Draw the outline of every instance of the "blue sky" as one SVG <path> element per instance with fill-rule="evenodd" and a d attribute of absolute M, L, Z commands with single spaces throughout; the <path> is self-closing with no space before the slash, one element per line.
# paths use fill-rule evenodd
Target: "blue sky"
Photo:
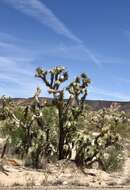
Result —
<path fill-rule="evenodd" d="M 0 95 L 6 94 L 4 95 L 15 97 L 31 97 L 34 93 L 36 86 L 42 86 L 42 95 L 47 96 L 46 90 L 41 81 L 34 77 L 35 69 L 40 66 L 41 67 L 50 68 L 57 65 L 63 65 L 70 72 L 70 81 L 81 72 L 86 72 L 91 80 L 92 82 L 88 91 L 88 99 L 96 99 L 130 101 L 130 0 L 121 0 L 70 0 L 1 0 L 0 3 Z"/>

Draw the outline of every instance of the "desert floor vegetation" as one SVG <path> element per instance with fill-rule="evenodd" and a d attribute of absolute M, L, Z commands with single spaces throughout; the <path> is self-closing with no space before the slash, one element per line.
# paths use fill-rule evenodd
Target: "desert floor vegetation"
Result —
<path fill-rule="evenodd" d="M 31 103 L 27 105 L 22 106 L 18 102 L 14 102 L 10 97 L 3 96 L 1 97 L 0 118 L 0 150 L 1 154 L 0 167 L 0 180 L 8 177 L 8 181 L 7 185 L 20 185 L 24 184 L 28 185 L 55 184 L 64 185 L 71 184 L 92 185 L 94 182 L 96 185 L 111 184 L 113 172 L 122 171 L 126 160 L 128 160 L 128 152 L 127 148 L 129 144 L 129 134 L 130 130 L 128 117 L 124 111 L 120 111 L 120 105 L 116 104 L 112 104 L 109 108 L 105 108 L 97 111 L 92 111 L 86 104 L 87 90 L 90 83 L 90 80 L 87 75 L 83 73 L 76 77 L 73 81 L 68 83 L 69 79 L 69 75 L 63 66 L 57 66 L 50 70 L 46 70 L 42 68 L 37 68 L 35 76 L 42 81 L 51 96 L 52 97 L 45 100 L 41 100 L 40 97 L 41 90 L 39 86 L 31 99 Z M 21 171 L 23 175 L 19 176 Z"/>

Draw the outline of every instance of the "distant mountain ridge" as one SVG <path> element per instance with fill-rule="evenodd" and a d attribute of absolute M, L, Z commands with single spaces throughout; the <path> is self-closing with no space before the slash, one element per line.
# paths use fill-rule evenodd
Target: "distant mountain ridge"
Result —
<path fill-rule="evenodd" d="M 120 110 L 123 111 L 128 112 L 126 113 L 130 112 L 130 102 L 126 101 L 128 102 L 115 101 L 111 101 L 101 100 L 86 100 L 86 103 L 91 106 L 92 109 L 94 110 L 98 110 L 103 108 L 107 108 L 111 106 L 111 104 L 116 103 L 118 103 L 120 106 Z"/>
<path fill-rule="evenodd" d="M 120 104 L 121 108 L 120 106 L 120 110 L 122 110 L 128 113 L 129 111 L 130 113 L 130 102 L 113 101 L 99 100 L 86 100 L 86 103 L 90 106 L 92 110 L 100 110 L 98 109 L 106 108 L 110 107 L 111 104 L 116 102 L 116 103 Z M 13 98 L 13 101 L 17 102 L 19 105 L 24 106 L 31 104 L 32 98 Z M 41 101 L 46 100 L 50 101 L 53 99 L 45 97 L 41 97 L 40 99 Z M 0 103 L 1 105 L 1 101 L 0 99 Z"/>

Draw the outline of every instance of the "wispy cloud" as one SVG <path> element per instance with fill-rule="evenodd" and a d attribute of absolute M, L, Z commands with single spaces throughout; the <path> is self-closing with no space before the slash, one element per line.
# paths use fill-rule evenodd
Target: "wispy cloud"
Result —
<path fill-rule="evenodd" d="M 40 81 L 35 79 L 34 76 L 35 68 L 39 65 L 33 64 L 37 60 L 41 53 L 44 57 L 44 55 L 49 55 L 54 56 L 60 58 L 76 59 L 82 61 L 86 61 L 88 58 L 84 50 L 84 47 L 78 45 L 76 46 L 71 46 L 69 47 L 62 44 L 63 45 L 51 45 L 51 47 L 43 47 L 39 48 L 35 46 L 36 45 L 29 47 L 28 43 L 24 46 L 21 45 L 21 43 L 15 43 L 19 41 L 20 40 L 14 39 L 13 35 L 9 40 L 3 33 L 4 38 L 0 38 L 0 46 L 2 47 L 0 53 L 0 95 L 4 94 L 13 96 L 18 97 L 23 97 L 32 96 L 37 85 L 43 86 Z M 93 99 L 101 99 L 126 100 L 130 100 L 130 98 L 128 95 L 119 93 L 119 92 L 110 91 L 102 89 L 95 87 L 92 86 L 89 90 L 89 92 L 91 96 L 87 96 Z M 119 79 L 123 81 L 121 82 L 125 82 L 129 83 L 130 81 L 125 79 Z M 48 95 L 44 89 L 43 92 L 43 96 L 47 96 Z M 3 49 L 3 53 L 1 52 Z M 5 51 L 5 55 L 3 54 Z M 40 48 L 40 53 L 39 51 Z"/>
<path fill-rule="evenodd" d="M 53 12 L 51 9 L 50 9 L 44 4 L 39 0 L 1 0 L 9 4 L 16 9 L 25 14 L 31 17 L 32 17 L 42 24 L 49 27 L 51 29 L 58 34 L 59 34 L 73 41 L 83 49 L 84 49 L 84 53 L 85 51 L 87 55 L 92 61 L 92 62 L 99 66 L 100 66 L 100 60 L 98 60 L 92 51 L 85 45 L 84 45 L 83 41 L 72 32 L 71 31 Z"/>
<path fill-rule="evenodd" d="M 28 60 L 29 62 L 34 59 L 41 58 L 39 57 L 44 58 L 45 56 L 49 56 L 63 59 L 62 58 L 69 60 L 72 60 L 86 62 L 86 63 L 91 61 L 91 57 L 85 52 L 87 51 L 85 48 L 82 44 L 69 45 L 69 46 L 64 43 L 56 44 L 36 44 L 30 41 L 29 42 L 27 41 L 21 40 L 5 33 L 0 33 L 0 46 L 1 50 L 0 51 L 0 56 L 2 53 L 7 56 L 5 57 L 10 57 L 11 55 L 11 58 L 16 57 L 17 54 L 17 59 L 20 58 L 25 57 L 27 54 Z M 93 58 L 98 65 L 98 61 L 97 59 L 93 57 Z"/>
<path fill-rule="evenodd" d="M 6 2 L 10 4 L 15 8 L 23 13 L 32 17 L 36 19 L 43 24 L 49 27 L 54 31 L 59 34 L 63 35 L 68 38 L 75 41 L 75 42 L 82 43 L 80 39 L 73 34 L 56 16 L 55 15 L 46 5 L 42 3 L 38 0 L 4 0 L 4 2 Z"/>
<path fill-rule="evenodd" d="M 3 90 L 1 90 L 0 95 L 5 94 L 13 96 L 24 96 L 31 95 L 35 87 L 36 83 L 36 82 L 34 79 L 34 69 L 30 63 L 26 64 L 27 61 L 26 58 L 21 60 L 13 57 L 14 58 L 8 57 L 4 57 L 0 56 L 0 83 L 1 89 L 3 86 Z M 15 92 L 13 95 L 12 91 L 16 91 Z"/>
<path fill-rule="evenodd" d="M 125 84 L 130 84 L 130 79 L 118 77 L 117 80 L 122 83 Z"/>
<path fill-rule="evenodd" d="M 32 96 L 36 87 L 36 86 L 40 84 L 39 81 L 36 80 L 34 76 L 35 70 L 36 65 L 32 64 L 36 57 L 35 50 L 34 52 L 27 47 L 21 45 L 20 40 L 17 39 L 13 36 L 9 35 L 5 33 L 0 33 L 0 95 L 4 95 L 3 94 L 12 96 L 13 97 L 23 97 Z"/>
<path fill-rule="evenodd" d="M 93 54 L 92 56 L 91 54 L 92 58 L 90 56 L 89 57 L 87 52 L 86 54 L 86 50 L 83 45 L 70 45 L 70 46 L 63 44 L 55 44 L 57 45 L 52 45 L 47 47 L 46 45 L 46 47 L 42 46 L 42 48 L 39 48 L 43 50 L 44 48 L 44 51 L 39 51 L 39 55 L 40 54 L 43 56 L 48 56 L 60 58 L 64 58 L 65 59 L 79 61 L 89 63 L 94 59 L 94 61 L 98 64 L 99 64 L 98 60 L 94 57 L 93 58 Z"/>
<path fill-rule="evenodd" d="M 0 95 L 5 94 L 18 97 L 24 96 L 23 97 L 32 95 L 37 85 L 43 86 L 40 81 L 35 79 L 34 76 L 35 70 L 38 65 L 38 60 L 43 60 L 46 56 L 57 58 L 61 60 L 66 59 L 74 61 L 76 60 L 89 63 L 90 59 L 91 58 L 87 56 L 86 51 L 83 46 L 78 44 L 74 45 L 68 46 L 64 44 L 53 44 L 47 45 L 31 43 L 31 45 L 27 42 L 20 40 L 13 36 L 6 33 L 0 33 L 0 90 Z M 44 89 L 43 93 L 43 97 L 47 95 Z"/>
<path fill-rule="evenodd" d="M 9 33 L 1 32 L 0 30 L 0 40 L 2 40 L 6 42 L 11 42 L 9 43 L 13 42 L 14 44 L 14 40 L 16 43 L 17 41 L 21 41 L 22 40 L 18 39 L 10 34 Z"/>

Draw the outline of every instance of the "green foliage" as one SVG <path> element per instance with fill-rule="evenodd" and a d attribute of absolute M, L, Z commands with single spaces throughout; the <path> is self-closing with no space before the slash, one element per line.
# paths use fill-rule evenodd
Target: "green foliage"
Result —
<path fill-rule="evenodd" d="M 114 146 L 109 146 L 109 147 L 105 149 L 102 159 L 103 164 L 105 172 L 106 171 L 111 172 L 119 170 L 122 168 L 127 155 L 124 149 L 125 148 L 119 145 L 112 145 Z"/>
<path fill-rule="evenodd" d="M 51 107 L 44 107 L 43 112 L 43 117 L 45 128 L 46 133 L 49 133 L 48 136 L 49 134 L 48 138 L 48 142 L 54 147 L 55 151 L 57 151 L 58 143 L 58 123 L 57 119 L 58 115 L 57 111 L 55 107 L 49 106 Z"/>

